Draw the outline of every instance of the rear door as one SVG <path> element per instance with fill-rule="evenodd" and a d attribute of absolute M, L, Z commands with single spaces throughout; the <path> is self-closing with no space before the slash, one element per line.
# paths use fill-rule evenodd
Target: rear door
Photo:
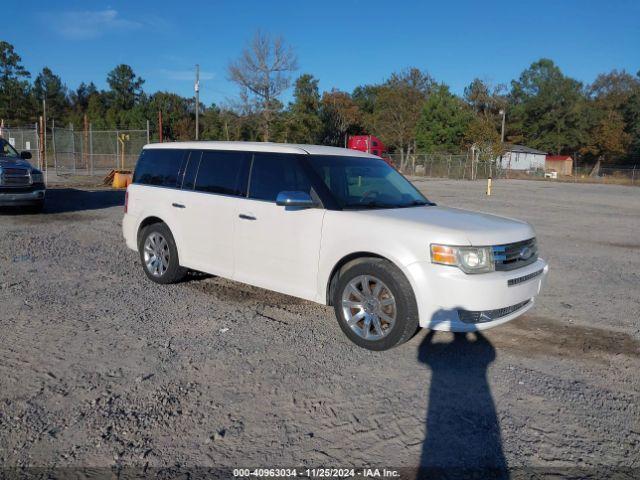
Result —
<path fill-rule="evenodd" d="M 183 172 L 181 199 L 179 206 L 183 220 L 182 226 L 185 251 L 183 265 L 194 269 L 229 278 L 233 278 L 234 268 L 234 230 L 238 199 L 246 194 L 248 173 L 251 157 L 249 153 L 233 151 L 204 151 L 191 151 L 187 165 Z"/>
<path fill-rule="evenodd" d="M 316 301 L 319 251 L 324 208 L 294 208 L 275 205 L 277 194 L 282 191 L 300 191 L 311 192 L 311 183 L 301 164 L 301 155 L 267 153 L 254 153 L 250 174 L 248 198 L 239 200 L 234 237 L 236 250 L 236 265 L 234 278 L 240 281 L 284 293 Z"/>

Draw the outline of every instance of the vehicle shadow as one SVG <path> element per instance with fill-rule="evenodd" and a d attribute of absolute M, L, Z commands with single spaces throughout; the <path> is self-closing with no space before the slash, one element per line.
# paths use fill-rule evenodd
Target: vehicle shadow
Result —
<path fill-rule="evenodd" d="M 73 188 L 52 188 L 47 190 L 46 195 L 45 206 L 41 214 L 50 214 L 102 209 L 117 206 L 124 206 L 125 196 L 125 190 L 85 190 Z M 1 207 L 0 214 L 17 215 L 22 215 L 31 213 L 28 208 L 22 207 Z"/>
<path fill-rule="evenodd" d="M 47 189 L 45 208 L 45 213 L 60 213 L 78 211 L 103 209 L 115 206 L 120 206 L 124 207 L 125 197 L 125 190 L 84 190 L 72 188 Z"/>
<path fill-rule="evenodd" d="M 421 342 L 418 353 L 418 360 L 430 367 L 432 373 L 426 421 L 426 437 L 423 445 L 418 478 L 476 478 L 507 479 L 509 475 L 503 451 L 499 422 L 487 378 L 487 368 L 496 357 L 495 347 L 480 333 L 442 333 L 438 335 L 454 336 L 450 342 L 435 342 L 436 332 L 430 331 Z"/>

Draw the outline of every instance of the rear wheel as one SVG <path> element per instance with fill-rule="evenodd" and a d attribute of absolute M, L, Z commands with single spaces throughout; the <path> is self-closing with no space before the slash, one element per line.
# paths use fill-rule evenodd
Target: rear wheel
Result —
<path fill-rule="evenodd" d="M 141 233 L 138 247 L 143 268 L 148 278 L 157 283 L 162 284 L 174 283 L 180 281 L 186 274 L 187 270 L 179 265 L 179 258 L 175 241 L 167 225 L 163 223 L 156 223 L 145 227 Z"/>
<path fill-rule="evenodd" d="M 412 288 L 405 276 L 397 267 L 387 260 L 376 258 L 358 259 L 342 268 L 334 293 L 333 303 L 338 323 L 345 334 L 356 344 L 369 350 L 386 350 L 403 343 L 410 339 L 418 328 L 418 315 L 416 303 Z"/>

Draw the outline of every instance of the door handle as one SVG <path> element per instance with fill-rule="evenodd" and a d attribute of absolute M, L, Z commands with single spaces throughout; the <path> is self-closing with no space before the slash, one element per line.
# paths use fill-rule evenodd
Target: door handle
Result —
<path fill-rule="evenodd" d="M 172 203 L 172 206 L 176 208 L 180 208 L 182 209 L 186 208 L 185 205 L 177 203 Z"/>
<path fill-rule="evenodd" d="M 256 220 L 256 217 L 252 215 L 244 214 L 239 214 L 239 218 L 241 219 L 248 220 Z"/>

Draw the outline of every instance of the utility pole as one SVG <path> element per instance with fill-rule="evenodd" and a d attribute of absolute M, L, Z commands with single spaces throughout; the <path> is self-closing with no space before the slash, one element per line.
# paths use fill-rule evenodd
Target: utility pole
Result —
<path fill-rule="evenodd" d="M 501 136 L 501 143 L 504 143 L 505 125 L 505 121 L 506 111 L 503 109 L 502 108 L 499 112 L 502 116 Z"/>
<path fill-rule="evenodd" d="M 194 86 L 195 94 L 195 130 L 195 141 L 199 140 L 199 66 L 200 65 L 196 64 L 196 78 Z"/>

